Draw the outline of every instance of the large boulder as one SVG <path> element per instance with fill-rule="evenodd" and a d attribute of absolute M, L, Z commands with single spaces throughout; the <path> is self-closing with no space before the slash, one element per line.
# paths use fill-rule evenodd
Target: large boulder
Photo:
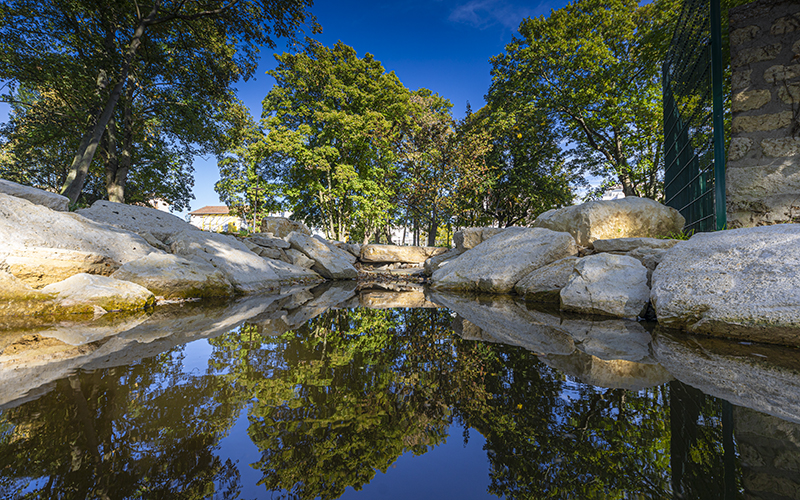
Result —
<path fill-rule="evenodd" d="M 442 247 L 399 246 L 395 245 L 370 244 L 362 246 L 360 256 L 362 262 L 417 263 L 424 263 L 428 258 L 442 254 L 448 251 L 448 248 Z"/>
<path fill-rule="evenodd" d="M 312 235 L 309 229 L 303 222 L 290 220 L 291 219 L 280 217 L 265 217 L 262 221 L 262 233 L 270 233 L 274 236 L 280 238 L 285 238 L 292 232 L 296 232 L 308 235 Z"/>
<path fill-rule="evenodd" d="M 69 202 L 68 198 L 59 194 L 27 186 L 3 179 L 0 179 L 0 193 L 2 193 L 27 200 L 35 204 L 49 208 L 56 211 L 67 211 Z"/>
<path fill-rule="evenodd" d="M 320 239 L 301 232 L 293 232 L 288 235 L 287 240 L 293 248 L 301 252 L 315 262 L 312 269 L 327 279 L 354 279 L 358 277 L 358 272 L 350 262 L 351 254 L 328 244 Z"/>
<path fill-rule="evenodd" d="M 669 250 L 653 274 L 651 298 L 660 324 L 697 333 L 790 345 L 800 345 L 800 251 L 800 224 L 780 224 L 776 225 L 697 234 Z"/>
<path fill-rule="evenodd" d="M 573 273 L 574 267 L 578 259 L 578 256 L 570 256 L 558 260 L 540 268 L 536 269 L 516 283 L 514 289 L 517 294 L 524 297 L 527 300 L 538 302 L 560 303 L 560 292 L 566 285 Z"/>
<path fill-rule="evenodd" d="M 279 288 L 281 284 L 293 280 L 313 280 L 319 278 L 315 273 L 289 264 L 273 260 L 265 259 L 255 254 L 233 236 L 201 231 L 190 230 L 172 236 L 166 242 L 171 245 L 172 253 L 189 259 L 199 259 L 208 263 L 218 269 L 233 286 L 236 293 L 254 293 Z"/>
<path fill-rule="evenodd" d="M 452 248 L 446 252 L 436 255 L 425 260 L 423 267 L 425 276 L 431 276 L 435 271 L 463 253 L 456 248 Z"/>
<path fill-rule="evenodd" d="M 4 269 L 33 287 L 38 288 L 64 279 L 79 273 L 110 275 L 121 265 L 159 251 L 148 244 L 142 237 L 122 229 L 93 221 L 74 213 L 55 211 L 27 200 L 0 193 L 0 241 L 4 242 L 0 250 L 0 269 Z"/>
<path fill-rule="evenodd" d="M 284 249 L 288 249 L 291 245 L 287 241 L 283 239 L 270 236 L 266 234 L 261 233 L 257 233 L 252 235 L 247 238 L 250 242 L 256 245 L 269 248 Z"/>
<path fill-rule="evenodd" d="M 101 200 L 96 202 L 89 208 L 79 210 L 75 212 L 91 220 L 115 226 L 137 234 L 148 233 L 152 235 L 158 240 L 164 242 L 172 235 L 185 231 L 200 231 L 200 229 L 188 223 L 179 217 L 163 211 L 148 207 L 118 203 Z"/>
<path fill-rule="evenodd" d="M 56 300 L 56 294 L 43 292 L 32 288 L 12 275 L 4 271 L 0 271 L 0 316 L 23 316 L 77 312 L 90 313 L 94 310 L 90 307 L 77 311 L 65 311 L 61 308 Z"/>
<path fill-rule="evenodd" d="M 455 232 L 453 235 L 453 241 L 456 249 L 461 253 L 473 248 L 484 241 L 500 233 L 506 229 L 504 228 L 488 227 L 472 227 L 470 228 L 465 228 Z"/>
<path fill-rule="evenodd" d="M 647 285 L 647 270 L 637 259 L 628 256 L 602 253 L 581 258 L 575 263 L 573 273 L 566 285 L 560 292 L 562 309 L 583 313 L 607 315 L 628 318 L 635 318 L 644 315 L 649 299 L 650 291 Z"/>
<path fill-rule="evenodd" d="M 110 277 L 86 274 L 77 274 L 63 281 L 45 286 L 42 290 L 43 293 L 56 294 L 58 302 L 65 306 L 79 305 L 83 304 L 100 307 L 106 311 L 126 311 L 142 309 L 153 306 L 155 301 L 154 294 L 142 286 L 130 282 L 118 280 Z"/>
<path fill-rule="evenodd" d="M 571 233 L 579 245 L 588 247 L 596 240 L 605 239 L 639 237 L 662 237 L 680 233 L 686 221 L 678 211 L 647 198 L 627 197 L 620 199 L 612 200 L 592 201 L 579 205 L 550 210 L 539 216 L 533 226 Z"/>
<path fill-rule="evenodd" d="M 574 240 L 568 233 L 539 228 L 529 228 L 513 227 L 507 229 L 452 260 L 447 265 L 436 270 L 432 276 L 432 283 L 435 288 L 440 289 L 502 293 L 509 293 L 518 281 L 534 270 L 560 259 L 578 253 Z"/>
<path fill-rule="evenodd" d="M 296 266 L 306 269 L 311 269 L 316 263 L 314 260 L 310 259 L 302 252 L 292 248 L 288 248 L 285 252 L 287 256 L 290 259 L 290 263 Z"/>
<path fill-rule="evenodd" d="M 136 283 L 146 288 L 158 296 L 168 299 L 177 299 L 233 296 L 234 292 L 232 285 L 219 270 L 206 262 L 199 260 L 188 260 L 176 255 L 155 253 L 125 264 L 113 274 L 112 278 Z"/>

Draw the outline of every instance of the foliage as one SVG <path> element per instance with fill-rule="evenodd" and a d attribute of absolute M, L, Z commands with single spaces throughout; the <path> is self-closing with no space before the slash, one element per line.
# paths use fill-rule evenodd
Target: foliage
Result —
<path fill-rule="evenodd" d="M 394 175 L 394 155 L 391 147 L 394 122 L 404 113 L 409 93 L 392 72 L 388 73 L 370 53 L 360 58 L 353 49 L 340 42 L 330 49 L 314 42 L 301 53 L 276 55 L 279 67 L 269 72 L 278 81 L 263 101 L 264 115 L 263 126 L 266 134 L 260 147 L 262 161 L 275 161 L 284 186 L 283 191 L 288 206 L 295 216 L 310 225 L 323 228 L 330 239 L 367 241 L 390 220 L 395 187 L 390 181 Z"/>
<path fill-rule="evenodd" d="M 599 177 L 608 183 L 621 185 L 626 196 L 630 195 L 657 198 L 662 192 L 663 168 L 660 66 L 676 11 L 674 2 L 658 1 L 641 6 L 637 0 L 579 0 L 551 13 L 549 17 L 529 18 L 520 25 L 519 34 L 506 48 L 506 53 L 493 58 L 492 85 L 488 96 L 490 103 L 513 103 L 517 109 L 530 105 L 547 113 L 559 135 L 571 143 L 570 164 L 578 172 Z"/>
<path fill-rule="evenodd" d="M 227 138 L 228 150 L 218 156 L 218 164 L 220 171 L 220 180 L 214 186 L 220 198 L 230 209 L 231 214 L 252 222 L 252 227 L 255 231 L 259 226 L 259 219 L 277 211 L 283 206 L 280 201 L 281 185 L 270 163 L 260 158 L 258 146 L 264 134 L 256 124 L 245 106 L 240 103 L 229 110 L 229 114 L 235 118 L 231 121 L 237 125 L 232 127 Z"/>
<path fill-rule="evenodd" d="M 571 204 L 573 198 L 571 185 L 578 183 L 578 179 L 565 170 L 562 154 L 553 131 L 553 124 L 542 111 L 528 104 L 515 110 L 510 102 L 496 105 L 489 104 L 475 113 L 467 115 L 462 126 L 464 135 L 481 131 L 491 140 L 484 155 L 485 169 L 479 174 L 478 181 L 464 182 L 464 187 L 459 194 L 459 226 L 477 226 L 490 224 L 505 227 L 516 225 L 529 226 L 538 215 L 548 210 Z"/>
<path fill-rule="evenodd" d="M 234 2 L 207 0 L 193 2 L 165 1 L 142 4 L 134 1 L 54 0 L 44 1 L 16 0 L 4 3 L 0 15 L 0 78 L 11 84 L 3 99 L 16 105 L 11 123 L 4 129 L 6 158 L 24 162 L 4 167 L 30 183 L 56 179 L 63 183 L 62 191 L 74 204 L 88 179 L 92 194 L 107 196 L 114 201 L 124 201 L 128 169 L 137 170 L 142 178 L 133 188 L 158 188 L 156 193 L 142 193 L 139 197 L 164 196 L 182 207 L 187 201 L 188 189 L 181 190 L 170 177 L 179 177 L 179 182 L 189 186 L 192 156 L 215 151 L 221 146 L 216 138 L 224 134 L 226 109 L 233 100 L 232 86 L 237 80 L 250 78 L 257 66 L 259 46 L 274 47 L 276 37 L 295 39 L 299 27 L 306 21 L 308 0 L 253 0 Z"/>

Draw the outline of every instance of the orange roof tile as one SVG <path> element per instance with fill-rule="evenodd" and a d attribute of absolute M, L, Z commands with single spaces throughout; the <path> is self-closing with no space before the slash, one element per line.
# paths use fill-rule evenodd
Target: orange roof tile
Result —
<path fill-rule="evenodd" d="M 229 215 L 229 208 L 226 206 L 206 206 L 194 211 L 193 211 L 188 214 L 192 215 Z"/>

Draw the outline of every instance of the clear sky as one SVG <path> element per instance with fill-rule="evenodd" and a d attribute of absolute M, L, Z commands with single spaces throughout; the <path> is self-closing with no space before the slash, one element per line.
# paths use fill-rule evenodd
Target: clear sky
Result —
<path fill-rule="evenodd" d="M 550 10 L 563 7 L 567 0 L 551 0 L 544 2 L 526 2 L 518 0 L 409 0 L 403 1 L 315 0 L 312 10 L 324 32 L 314 37 L 328 47 L 340 41 L 355 48 L 359 56 L 370 53 L 389 71 L 394 71 L 403 84 L 410 89 L 427 88 L 449 99 L 454 104 L 453 113 L 458 118 L 463 117 L 467 101 L 476 110 L 485 104 L 484 98 L 490 83 L 490 57 L 502 53 L 506 44 L 510 42 L 524 17 L 549 15 Z M 260 118 L 262 100 L 275 81 L 264 72 L 275 67 L 273 51 L 264 51 L 255 79 L 237 84 L 238 94 L 256 118 Z M 195 164 L 195 199 L 191 204 L 192 210 L 208 205 L 221 205 L 213 187 L 219 177 L 215 158 L 198 158 Z M 277 51 L 283 51 L 286 43 L 280 42 Z"/>
<path fill-rule="evenodd" d="M 458 118 L 463 118 L 467 101 L 476 110 L 485 104 L 484 98 L 490 83 L 490 58 L 503 52 L 524 18 L 545 15 L 564 6 L 568 0 L 523 1 L 519 0 L 407 0 L 403 1 L 315 0 L 312 10 L 324 32 L 314 37 L 326 46 L 331 46 L 340 40 L 355 49 L 360 57 L 369 52 L 389 71 L 394 71 L 405 86 L 413 90 L 427 88 L 449 99 L 453 104 L 453 114 Z M 262 51 L 260 66 L 254 78 L 237 84 L 238 94 L 257 119 L 261 114 L 261 101 L 274 84 L 274 80 L 264 72 L 275 67 L 274 51 Z M 219 178 L 215 157 L 195 159 L 194 199 L 191 203 L 192 211 L 207 205 L 221 205 L 213 186 Z M 0 104 L 0 121 L 7 121 L 8 105 Z M 285 41 L 279 41 L 276 51 L 283 52 L 286 48 Z"/>

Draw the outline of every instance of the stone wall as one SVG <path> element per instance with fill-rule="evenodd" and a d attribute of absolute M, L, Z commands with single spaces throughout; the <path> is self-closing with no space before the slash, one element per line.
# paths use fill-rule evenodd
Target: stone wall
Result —
<path fill-rule="evenodd" d="M 800 3 L 795 0 L 759 0 L 730 10 L 729 18 L 732 62 L 732 137 L 729 149 L 726 178 L 728 228 L 747 227 L 783 222 L 800 222 Z"/>

